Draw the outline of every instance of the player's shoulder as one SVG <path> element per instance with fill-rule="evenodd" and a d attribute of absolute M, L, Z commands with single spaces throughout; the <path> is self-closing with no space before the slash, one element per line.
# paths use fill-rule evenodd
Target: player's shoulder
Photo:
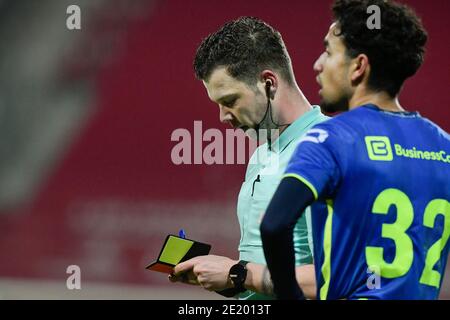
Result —
<path fill-rule="evenodd" d="M 334 140 L 351 141 L 357 132 L 356 127 L 359 125 L 357 119 L 354 115 L 350 115 L 353 111 L 342 113 L 326 120 L 315 125 L 307 131 L 305 135 L 300 141 L 311 141 L 316 139 L 310 137 L 316 137 L 320 142 L 324 142 L 327 140 Z"/>
<path fill-rule="evenodd" d="M 365 123 L 371 121 L 378 116 L 379 113 L 373 108 L 369 105 L 365 105 L 351 110 L 346 112 L 341 113 L 332 118 L 330 124 L 342 130 L 353 131 L 357 130 L 364 126 Z"/>
<path fill-rule="evenodd" d="M 359 125 L 363 119 L 368 118 L 366 117 L 374 116 L 369 108 L 358 108 L 345 112 L 340 113 L 317 124 L 315 127 L 320 126 L 331 129 L 336 128 L 340 130 L 345 130 L 352 131 L 352 129 L 355 129 L 355 125 Z"/>
<path fill-rule="evenodd" d="M 429 119 L 424 117 L 421 117 L 422 122 L 424 127 L 431 131 L 433 133 L 437 136 L 447 142 L 445 143 L 450 143 L 450 136 L 448 132 L 447 132 L 438 125 Z"/>
<path fill-rule="evenodd" d="M 414 131 L 421 130 L 428 131 L 428 134 L 432 134 L 440 136 L 444 139 L 449 140 L 449 134 L 432 121 L 422 116 L 417 112 L 390 112 L 382 110 L 375 105 L 367 104 L 346 112 L 341 113 L 326 121 L 315 126 L 314 128 L 320 128 L 337 137 L 341 137 L 347 139 L 378 130 L 381 122 L 383 128 L 393 128 L 399 126 L 399 121 L 403 119 L 411 119 L 415 122 L 411 125 L 404 128 L 414 128 Z"/>

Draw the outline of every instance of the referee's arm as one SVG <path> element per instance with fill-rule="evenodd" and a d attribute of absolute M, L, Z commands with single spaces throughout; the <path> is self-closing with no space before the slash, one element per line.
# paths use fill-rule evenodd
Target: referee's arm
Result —
<path fill-rule="evenodd" d="M 266 265 L 249 262 L 246 267 L 248 271 L 246 280 L 244 284 L 246 289 L 269 296 L 274 296 L 273 285 L 269 271 Z M 313 264 L 308 264 L 304 265 L 296 266 L 296 275 L 297 281 L 306 298 L 309 299 L 316 299 L 316 284 L 315 273 Z"/>
<path fill-rule="evenodd" d="M 293 243 L 293 232 L 295 225 L 305 210 L 314 200 L 314 196 L 311 190 L 304 183 L 297 179 L 292 177 L 284 177 L 281 182 L 269 205 L 260 227 L 261 234 L 266 261 L 271 275 L 274 287 L 274 291 L 278 299 L 304 299 L 303 293 L 296 280 L 295 267 L 295 255 Z"/>

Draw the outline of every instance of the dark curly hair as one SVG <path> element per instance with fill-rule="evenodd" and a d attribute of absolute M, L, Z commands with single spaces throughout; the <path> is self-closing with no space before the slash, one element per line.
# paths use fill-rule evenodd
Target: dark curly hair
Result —
<path fill-rule="evenodd" d="M 284 79 L 289 83 L 293 83 L 293 75 L 291 61 L 280 33 L 266 23 L 254 17 L 243 17 L 227 23 L 214 33 L 206 37 L 198 47 L 194 61 L 194 66 L 195 74 L 198 79 L 207 81 L 215 68 L 222 66 L 226 67 L 229 74 L 235 78 L 250 84 L 256 84 L 258 73 L 266 69 L 272 69 L 278 71 Z"/>
<path fill-rule="evenodd" d="M 339 32 L 338 36 L 342 36 L 343 41 L 347 51 L 347 55 L 353 58 L 362 53 L 368 56 L 371 69 L 371 73 L 368 80 L 368 86 L 375 91 L 387 91 L 393 98 L 399 93 L 405 80 L 415 74 L 424 61 L 425 47 L 428 36 L 420 20 L 412 9 L 403 4 L 399 4 L 389 0 L 336 0 L 332 8 Z M 381 12 L 381 29 L 368 29 L 367 22 L 369 15 L 366 9 L 372 5 L 377 5 Z"/>

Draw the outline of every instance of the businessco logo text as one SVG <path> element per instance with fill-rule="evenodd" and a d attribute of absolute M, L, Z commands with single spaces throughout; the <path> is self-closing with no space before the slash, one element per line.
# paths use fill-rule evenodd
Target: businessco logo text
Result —
<path fill-rule="evenodd" d="M 399 157 L 403 157 L 407 158 L 424 160 L 431 161 L 440 161 L 446 163 L 450 163 L 450 154 L 443 150 L 435 151 L 431 151 L 421 150 L 415 147 L 409 148 L 405 148 L 399 144 L 395 144 L 393 149 L 389 137 L 383 136 L 365 136 L 365 142 L 369 159 L 375 161 L 392 161 L 394 154 Z"/>

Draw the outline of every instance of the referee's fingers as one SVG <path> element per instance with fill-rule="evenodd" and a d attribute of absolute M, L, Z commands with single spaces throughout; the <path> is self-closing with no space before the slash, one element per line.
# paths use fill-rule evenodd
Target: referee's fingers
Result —
<path fill-rule="evenodd" d="M 195 257 L 191 259 L 180 263 L 174 267 L 174 275 L 177 276 L 181 273 L 183 273 L 192 270 L 197 262 Z"/>
<path fill-rule="evenodd" d="M 171 282 L 176 282 L 180 281 L 180 277 L 173 274 L 171 274 L 168 276 L 168 280 Z"/>

